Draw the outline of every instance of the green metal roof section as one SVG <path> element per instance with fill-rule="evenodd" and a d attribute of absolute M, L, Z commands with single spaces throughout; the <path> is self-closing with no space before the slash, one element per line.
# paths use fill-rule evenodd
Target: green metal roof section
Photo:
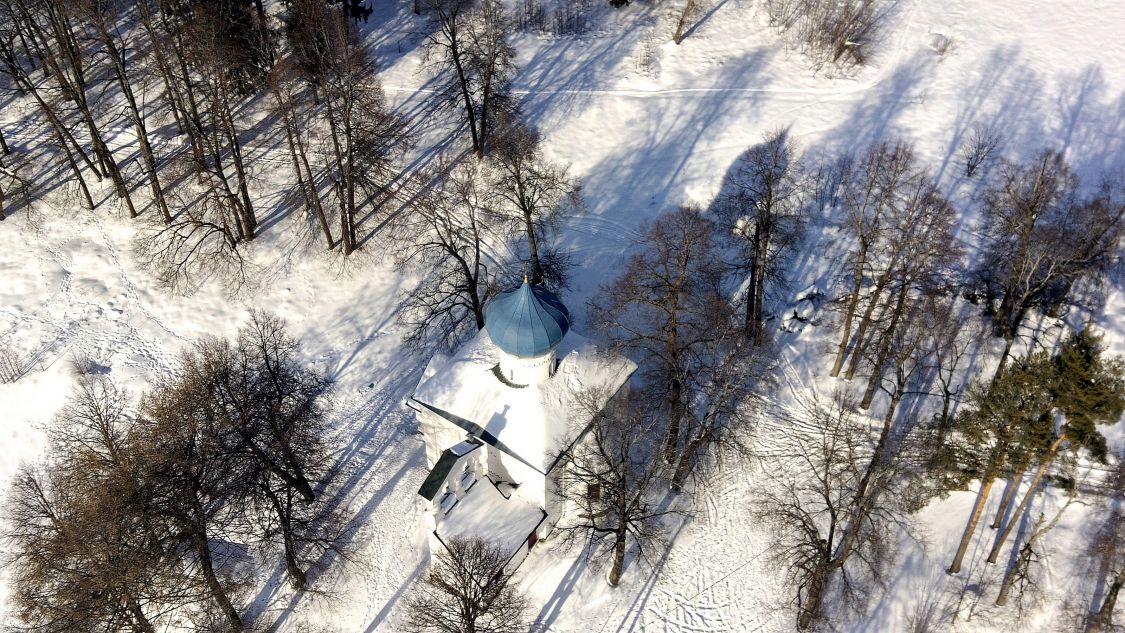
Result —
<path fill-rule="evenodd" d="M 474 438 L 470 441 L 464 442 L 444 450 L 418 491 L 419 495 L 428 500 L 433 500 L 447 478 L 455 463 L 462 457 L 482 444 Z M 468 442 L 476 445 L 470 448 L 462 446 Z"/>

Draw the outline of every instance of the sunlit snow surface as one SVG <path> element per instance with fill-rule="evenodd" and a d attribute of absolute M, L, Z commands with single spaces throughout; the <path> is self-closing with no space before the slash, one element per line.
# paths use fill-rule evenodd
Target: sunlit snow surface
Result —
<path fill-rule="evenodd" d="M 954 152 L 966 131 L 977 121 L 993 122 L 1003 131 L 1007 153 L 1027 157 L 1047 144 L 1062 149 L 1085 178 L 1125 165 L 1125 3 L 1016 0 L 934 2 L 905 0 L 897 4 L 874 65 L 851 78 L 809 73 L 801 54 L 784 50 L 756 2 L 716 0 L 680 47 L 671 43 L 672 18 L 644 3 L 594 17 L 595 31 L 576 38 L 519 37 L 517 89 L 523 110 L 544 133 L 548 154 L 583 179 L 587 214 L 567 221 L 559 244 L 573 252 L 578 266 L 566 301 L 583 332 L 583 304 L 622 268 L 627 247 L 644 221 L 673 206 L 693 202 L 706 211 L 732 162 L 767 129 L 787 126 L 812 161 L 898 134 L 910 139 L 959 209 L 979 190 L 979 180 L 964 181 Z M 81 350 L 109 367 L 110 375 L 136 394 L 173 368 L 176 353 L 203 335 L 233 335 L 251 307 L 268 308 L 287 320 L 307 359 L 336 382 L 331 411 L 339 449 L 329 499 L 356 521 L 349 560 L 325 557 L 314 584 L 322 593 L 294 597 L 276 564 L 263 565 L 257 587 L 240 602 L 264 626 L 285 629 L 305 620 L 348 632 L 394 631 L 410 582 L 425 570 L 425 538 L 415 492 L 426 474 L 410 411 L 402 406 L 427 361 L 403 350 L 394 310 L 416 279 L 393 270 L 377 235 L 346 270 L 305 242 L 303 220 L 266 214 L 267 228 L 251 250 L 260 271 L 246 294 L 231 300 L 212 284 L 187 297 L 169 295 L 130 253 L 135 226 L 112 201 L 108 184 L 96 191 L 107 201 L 94 212 L 82 211 L 72 186 L 62 185 L 36 206 L 32 220 L 20 214 L 0 223 L 0 345 L 19 347 L 36 358 L 37 370 L 14 385 L 0 385 L 0 484 L 7 481 L 21 460 L 34 460 L 43 448 L 42 427 L 72 388 L 68 354 Z M 607 589 L 603 569 L 592 569 L 576 552 L 538 545 L 521 569 L 520 584 L 532 597 L 537 632 L 785 632 L 794 628 L 776 572 L 766 565 L 765 536 L 748 518 L 755 467 L 735 470 L 698 493 L 691 519 L 670 526 L 670 547 L 645 564 L 631 556 L 620 588 Z M 920 596 L 943 592 L 956 599 L 963 582 L 976 582 L 992 533 L 982 528 L 961 578 L 943 574 L 974 494 L 968 491 L 930 505 L 919 515 L 928 543 L 904 545 L 885 592 L 878 592 L 868 612 L 840 623 L 841 630 L 902 631 Z M 367 29 L 390 100 L 417 123 L 418 148 L 410 160 L 424 161 L 447 136 L 449 121 L 428 111 L 430 76 L 420 69 L 419 24 L 403 2 L 393 16 L 381 2 Z M 1089 599 L 1086 562 L 1069 556 L 1082 547 L 1088 506 L 1073 508 L 1047 540 L 1051 557 L 1043 596 L 1018 629 L 1044 633 L 1060 630 L 1064 599 L 1083 610 Z M 834 385 L 824 379 L 829 328 L 817 325 L 779 338 L 784 352 L 778 401 L 813 390 L 829 393 Z M 290 177 L 280 138 L 258 137 L 246 144 L 262 209 L 270 208 Z M 791 271 L 792 288 L 832 288 L 831 231 L 801 252 Z M 1098 318 L 1113 352 L 1125 355 L 1125 307 L 1118 277 Z M 23 151 L 44 152 L 43 130 L 17 123 L 28 104 L 17 101 L 0 110 L 7 139 Z M 968 603 L 954 631 L 1009 631 L 1009 613 L 991 609 L 991 587 L 967 619 Z M 765 448 L 794 430 L 763 420 L 757 443 Z M 934 32 L 952 36 L 956 49 L 941 59 L 928 48 Z M 959 235 L 972 245 L 971 217 Z M 1121 444 L 1120 424 L 1110 432 L 1115 447 Z M 1040 502 L 1054 508 L 1053 492 Z M 36 178 L 57 178 L 47 169 Z"/>

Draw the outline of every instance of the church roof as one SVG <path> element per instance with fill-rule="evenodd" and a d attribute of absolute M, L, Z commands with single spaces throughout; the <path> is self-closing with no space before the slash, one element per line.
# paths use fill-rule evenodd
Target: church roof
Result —
<path fill-rule="evenodd" d="M 622 356 L 603 353 L 583 337 L 572 332 L 557 349 L 560 363 L 554 375 L 543 383 L 516 387 L 500 380 L 492 370 L 498 364 L 500 351 L 490 338 L 488 331 L 481 331 L 451 357 L 438 354 L 430 362 L 412 398 L 417 408 L 426 409 L 477 438 L 543 473 L 550 472 L 563 441 L 588 424 L 592 415 L 576 399 L 584 390 L 595 390 L 611 394 L 616 392 L 636 369 L 636 365 Z"/>
<path fill-rule="evenodd" d="M 570 324 L 569 312 L 556 295 L 544 287 L 530 284 L 525 280 L 520 287 L 503 292 L 485 307 L 485 327 L 495 345 L 508 354 L 523 358 L 536 357 L 547 353 L 558 345 L 569 330 Z"/>
<path fill-rule="evenodd" d="M 418 494 L 427 500 L 433 500 L 445 482 L 454 464 L 462 457 L 483 444 L 474 438 L 470 439 L 444 450 L 433 468 L 419 489 Z"/>

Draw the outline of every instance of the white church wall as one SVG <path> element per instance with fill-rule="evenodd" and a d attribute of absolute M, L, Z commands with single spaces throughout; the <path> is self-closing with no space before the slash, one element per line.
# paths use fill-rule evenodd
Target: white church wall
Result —
<path fill-rule="evenodd" d="M 540 507 L 544 507 L 545 499 L 545 486 L 546 480 L 544 475 L 520 461 L 492 447 L 489 453 L 496 456 L 497 466 L 496 470 L 505 474 L 508 479 L 504 480 L 517 484 L 516 494 Z M 490 458 L 490 471 L 492 467 L 492 462 Z M 493 480 L 498 479 L 494 473 Z"/>
<path fill-rule="evenodd" d="M 461 442 L 466 438 L 467 433 L 439 416 L 425 409 L 416 410 L 416 417 L 425 447 L 427 468 L 432 469 L 444 450 Z"/>
<path fill-rule="evenodd" d="M 521 358 L 499 351 L 500 358 L 499 362 L 501 372 L 507 380 L 516 385 L 522 385 L 539 384 L 545 381 L 552 375 L 556 358 L 556 353 L 554 349 L 541 356 L 530 358 Z"/>

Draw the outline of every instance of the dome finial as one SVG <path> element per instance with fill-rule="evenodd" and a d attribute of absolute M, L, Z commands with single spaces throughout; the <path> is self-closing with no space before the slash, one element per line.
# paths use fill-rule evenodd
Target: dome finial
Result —
<path fill-rule="evenodd" d="M 528 275 L 528 265 L 525 261 L 524 266 L 524 270 L 523 281 L 525 284 L 529 282 Z"/>

